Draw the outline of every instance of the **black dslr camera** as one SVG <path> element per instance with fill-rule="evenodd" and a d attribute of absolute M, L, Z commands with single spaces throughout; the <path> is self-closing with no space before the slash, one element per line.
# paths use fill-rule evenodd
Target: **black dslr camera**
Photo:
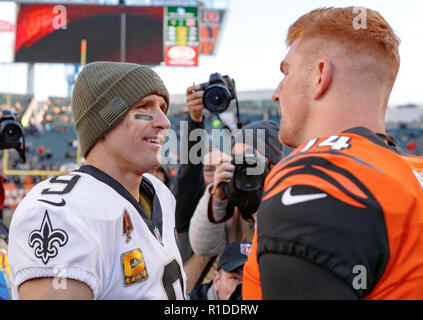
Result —
<path fill-rule="evenodd" d="M 255 191 L 259 189 L 262 185 L 267 174 L 268 174 L 269 168 L 268 164 L 264 156 L 259 157 L 256 153 L 255 149 L 250 148 L 245 151 L 244 155 L 237 155 L 232 158 L 232 163 L 235 167 L 233 177 L 234 186 L 238 189 L 246 192 Z"/>
<path fill-rule="evenodd" d="M 224 192 L 229 202 L 227 213 L 224 218 L 225 221 L 233 215 L 233 207 L 238 207 L 241 215 L 246 221 L 253 221 L 252 215 L 257 211 L 262 197 L 263 188 L 264 184 L 264 180 L 269 172 L 269 163 L 264 156 L 258 155 L 255 149 L 250 148 L 245 151 L 243 155 L 237 155 L 233 157 L 232 162 L 235 166 L 233 176 L 229 182 L 224 185 Z"/>
<path fill-rule="evenodd" d="M 24 138 L 23 129 L 19 122 L 19 118 L 16 112 L 13 112 L 9 110 L 0 110 L 0 149 L 16 149 L 19 155 L 23 162 L 27 161 L 26 160 L 25 153 L 25 143 Z"/>
<path fill-rule="evenodd" d="M 208 82 L 200 84 L 200 90 L 204 91 L 202 102 L 205 108 L 214 114 L 219 114 L 225 111 L 229 106 L 231 100 L 236 99 L 236 93 L 234 81 L 228 75 L 222 76 L 219 72 L 211 74 Z"/>

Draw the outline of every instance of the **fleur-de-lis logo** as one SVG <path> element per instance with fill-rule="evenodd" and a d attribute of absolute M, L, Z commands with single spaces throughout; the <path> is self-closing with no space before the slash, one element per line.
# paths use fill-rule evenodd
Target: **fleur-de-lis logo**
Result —
<path fill-rule="evenodd" d="M 56 241 L 60 247 L 64 246 L 68 240 L 68 236 L 64 230 L 58 229 L 53 229 L 48 214 L 47 210 L 46 210 L 40 229 L 32 231 L 28 238 L 28 242 L 30 247 L 35 247 L 35 256 L 43 261 L 46 265 L 50 258 L 56 257 L 58 252 L 57 248 L 54 244 Z"/>

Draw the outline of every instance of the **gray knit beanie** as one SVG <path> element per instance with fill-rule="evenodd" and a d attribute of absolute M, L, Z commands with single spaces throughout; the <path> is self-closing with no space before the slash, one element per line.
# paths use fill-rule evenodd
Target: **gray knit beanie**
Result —
<path fill-rule="evenodd" d="M 82 155 L 85 157 L 97 141 L 124 118 L 127 113 L 138 101 L 151 94 L 156 94 L 162 96 L 169 107 L 169 94 L 164 84 L 158 75 L 148 66 L 130 63 L 106 62 L 93 62 L 85 66 L 78 77 L 73 90 L 72 101 L 72 111 L 75 123 L 75 127 L 81 148 Z"/>

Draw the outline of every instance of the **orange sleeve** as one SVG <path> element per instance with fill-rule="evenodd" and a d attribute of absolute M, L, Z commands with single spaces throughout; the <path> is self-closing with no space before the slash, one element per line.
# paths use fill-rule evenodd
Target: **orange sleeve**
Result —
<path fill-rule="evenodd" d="M 242 295 L 242 300 L 262 300 L 262 295 L 260 283 L 260 279 L 259 268 L 257 260 L 257 229 L 254 234 L 253 242 L 252 243 L 252 247 L 247 261 L 244 266 L 243 276 Z"/>

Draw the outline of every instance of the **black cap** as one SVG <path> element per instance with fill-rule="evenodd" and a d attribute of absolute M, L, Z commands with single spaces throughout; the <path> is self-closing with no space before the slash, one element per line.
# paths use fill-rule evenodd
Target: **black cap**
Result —
<path fill-rule="evenodd" d="M 251 242 L 232 242 L 226 246 L 220 258 L 217 266 L 217 270 L 223 267 L 224 272 L 232 272 L 240 266 L 244 265 L 247 260 L 249 253 L 251 249 Z"/>

